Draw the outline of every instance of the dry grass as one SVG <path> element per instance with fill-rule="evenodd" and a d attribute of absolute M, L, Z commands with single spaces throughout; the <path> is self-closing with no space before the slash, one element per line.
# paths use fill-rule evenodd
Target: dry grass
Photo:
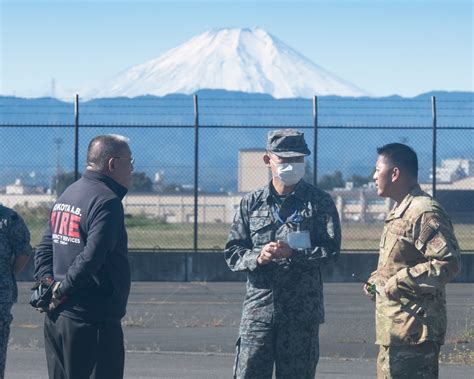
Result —
<path fill-rule="evenodd" d="M 193 234 L 194 230 L 192 224 L 164 224 L 152 219 L 140 218 L 126 219 L 130 249 L 193 249 Z M 352 223 L 342 225 L 343 240 L 342 238 L 342 250 L 378 250 L 380 236 L 383 228 L 383 224 L 360 224 Z M 230 226 L 226 224 L 207 224 L 198 226 L 198 249 L 213 249 L 222 250 L 226 242 Z M 474 250 L 474 236 L 472 232 L 472 225 L 464 224 L 457 224 L 454 228 L 462 250 Z M 45 223 L 36 222 L 29 224 L 32 237 L 32 242 L 35 246 L 40 240 Z"/>
<path fill-rule="evenodd" d="M 448 353 L 441 356 L 441 360 L 446 362 L 453 363 L 459 363 L 463 364 L 474 365 L 474 351 L 472 347 L 474 343 L 474 320 L 469 316 L 467 316 L 465 322 L 464 328 L 460 330 L 458 334 L 446 342 L 453 345 L 452 351 Z"/>
<path fill-rule="evenodd" d="M 442 354 L 440 358 L 442 362 L 458 364 L 474 365 L 474 351 L 462 344 L 455 344 L 452 352 L 446 354 Z"/>
<path fill-rule="evenodd" d="M 139 314 L 139 312 L 130 312 L 132 313 L 127 313 L 125 317 L 122 319 L 122 326 L 125 328 L 146 328 L 150 324 L 154 317 L 155 316 L 149 313 L 150 312 L 146 312 L 143 314 Z"/>

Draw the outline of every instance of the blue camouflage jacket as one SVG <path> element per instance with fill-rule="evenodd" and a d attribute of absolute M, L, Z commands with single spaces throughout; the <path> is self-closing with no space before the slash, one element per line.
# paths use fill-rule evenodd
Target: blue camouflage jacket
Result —
<path fill-rule="evenodd" d="M 31 253 L 30 238 L 30 234 L 23 220 L 14 210 L 0 205 L 0 303 L 15 303 L 17 300 L 17 287 L 15 277 L 12 270 L 12 264 L 15 258 L 19 255 L 28 255 Z"/>
<path fill-rule="evenodd" d="M 254 320 L 266 322 L 284 322 L 290 318 L 294 321 L 324 323 L 323 286 L 321 276 L 321 263 L 331 258 L 337 259 L 340 251 L 341 234 L 339 218 L 335 205 L 329 194 L 301 180 L 290 195 L 285 199 L 278 209 L 271 183 L 263 188 L 244 196 L 236 213 L 229 235 L 225 250 L 226 261 L 231 270 L 247 272 L 247 290 L 243 310 L 242 322 Z M 298 222 L 302 231 L 310 231 L 311 248 L 303 250 L 295 250 L 292 257 L 262 266 L 257 265 L 257 258 L 263 246 L 272 241 L 285 240 L 288 233 L 295 230 Z M 292 214 L 284 220 L 280 218 L 280 214 Z"/>

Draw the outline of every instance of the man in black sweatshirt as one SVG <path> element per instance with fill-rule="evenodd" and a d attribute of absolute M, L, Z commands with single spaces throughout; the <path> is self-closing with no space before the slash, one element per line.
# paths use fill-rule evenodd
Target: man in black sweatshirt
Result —
<path fill-rule="evenodd" d="M 35 254 L 35 278 L 41 283 L 52 284 L 53 296 L 46 313 L 44 326 L 45 344 L 49 377 L 54 379 L 123 378 L 124 360 L 124 348 L 121 318 L 125 315 L 130 286 L 130 271 L 127 246 L 127 235 L 124 224 L 124 213 L 122 202 L 131 181 L 134 160 L 126 138 L 118 135 L 102 135 L 92 139 L 88 147 L 86 171 L 79 180 L 69 186 L 57 200 L 51 211 L 50 220 Z"/>

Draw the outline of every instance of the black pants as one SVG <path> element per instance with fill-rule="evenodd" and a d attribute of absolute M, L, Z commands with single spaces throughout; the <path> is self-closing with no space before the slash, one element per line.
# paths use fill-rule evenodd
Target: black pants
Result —
<path fill-rule="evenodd" d="M 67 317 L 47 314 L 45 318 L 44 332 L 45 338 L 45 346 L 49 376 L 50 379 L 122 379 L 124 368 L 124 352 L 123 333 L 120 320 L 110 320 L 99 322 L 88 322 L 71 319 Z"/>

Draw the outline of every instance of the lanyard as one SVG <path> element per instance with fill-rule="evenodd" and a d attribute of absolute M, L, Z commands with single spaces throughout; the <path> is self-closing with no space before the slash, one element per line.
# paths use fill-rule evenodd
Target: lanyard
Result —
<path fill-rule="evenodd" d="M 296 209 L 286 220 L 283 220 L 276 204 L 273 204 L 272 208 L 272 212 L 274 216 L 280 224 L 284 224 L 288 222 L 290 222 L 298 224 L 302 222 L 302 216 L 298 214 L 299 210 L 300 209 Z"/>

